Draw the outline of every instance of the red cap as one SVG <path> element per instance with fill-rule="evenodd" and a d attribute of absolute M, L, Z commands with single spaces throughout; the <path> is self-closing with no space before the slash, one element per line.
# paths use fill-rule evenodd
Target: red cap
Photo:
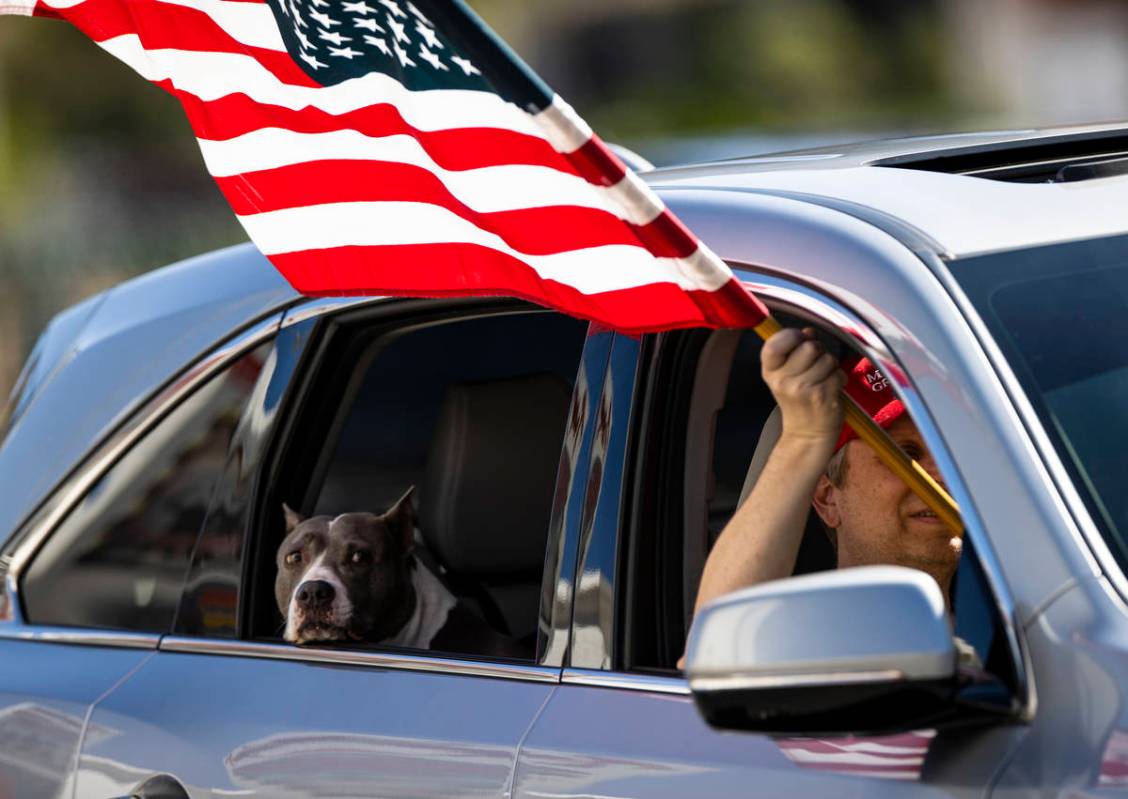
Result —
<path fill-rule="evenodd" d="M 842 364 L 849 377 L 845 390 L 872 419 L 882 428 L 887 428 L 905 413 L 905 409 L 901 401 L 894 394 L 891 383 L 881 370 L 868 359 L 852 356 Z M 835 447 L 835 453 L 852 439 L 856 438 L 856 433 L 845 424 Z"/>

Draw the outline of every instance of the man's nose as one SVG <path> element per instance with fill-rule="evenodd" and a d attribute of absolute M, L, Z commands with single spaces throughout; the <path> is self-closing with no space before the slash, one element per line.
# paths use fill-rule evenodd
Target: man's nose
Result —
<path fill-rule="evenodd" d="M 335 590 L 331 584 L 322 580 L 313 580 L 302 583 L 297 591 L 296 598 L 299 606 L 310 609 L 324 607 L 330 604 L 335 596 Z"/>

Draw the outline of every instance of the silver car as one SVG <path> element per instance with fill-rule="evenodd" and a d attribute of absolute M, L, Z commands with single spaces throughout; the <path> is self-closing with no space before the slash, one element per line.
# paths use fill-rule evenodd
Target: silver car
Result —
<path fill-rule="evenodd" d="M 758 376 L 759 342 L 750 331 L 686 331 L 626 337 L 508 299 L 307 299 L 296 295 L 250 245 L 212 253 L 121 285 L 60 314 L 42 335 L 11 397 L 0 458 L 0 797 L 459 796 L 548 798 L 666 796 L 1106 796 L 1128 787 L 1128 271 L 1128 129 L 1111 127 L 912 139 L 652 171 L 646 177 L 672 207 L 789 324 L 815 324 L 830 347 L 869 354 L 894 380 L 961 510 L 967 532 L 950 610 L 918 573 L 890 567 L 835 572 L 824 538 L 809 530 L 794 578 L 721 598 L 689 626 L 697 583 L 709 546 L 734 510 L 772 400 Z M 505 660 L 467 651 L 409 650 L 370 644 L 295 646 L 283 640 L 273 588 L 285 503 L 305 514 L 384 510 L 411 486 L 417 488 L 416 550 L 455 595 L 525 654 Z M 675 665 L 688 650 L 688 679 Z"/>

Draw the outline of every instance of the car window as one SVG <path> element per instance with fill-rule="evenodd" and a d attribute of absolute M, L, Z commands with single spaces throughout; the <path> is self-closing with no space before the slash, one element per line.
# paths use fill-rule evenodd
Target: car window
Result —
<path fill-rule="evenodd" d="M 548 312 L 515 312 L 511 303 L 503 313 L 413 316 L 389 323 L 385 315 L 347 317 L 332 324 L 319 362 L 309 368 L 285 441 L 279 444 L 278 478 L 264 497 L 264 524 L 258 547 L 252 637 L 307 644 L 400 647 L 452 654 L 533 660 L 548 525 L 567 414 L 587 329 L 586 323 Z M 328 611 L 302 588 L 315 582 L 327 596 Z M 411 624 L 426 626 L 433 610 L 432 634 L 411 634 Z"/>
<path fill-rule="evenodd" d="M 177 606 L 189 558 L 201 528 L 237 422 L 271 347 L 265 343 L 237 360 L 178 405 L 108 470 L 57 528 L 31 562 L 20 587 L 26 615 L 30 623 L 162 633 L 169 630 Z"/>
<path fill-rule="evenodd" d="M 1122 489 L 1128 474 L 1128 416 L 1123 412 L 1128 383 L 1128 236 L 1001 253 L 954 261 L 950 267 L 1013 368 L 1107 544 L 1123 569 L 1128 569 L 1128 494 Z"/>
<path fill-rule="evenodd" d="M 628 579 L 617 579 L 621 594 L 619 667 L 626 670 L 675 674 L 692 618 L 698 583 L 708 552 L 740 504 L 753 455 L 766 425 L 773 425 L 774 400 L 760 376 L 760 339 L 751 331 L 675 333 L 680 343 L 664 342 L 651 368 L 657 375 L 641 402 L 668 407 L 656 426 L 638 425 L 633 433 L 639 454 L 635 469 L 638 479 L 665 481 L 653 490 L 640 489 L 639 495 L 652 498 L 644 506 L 631 507 L 623 567 Z M 952 602 L 956 632 L 968 644 L 991 677 L 981 679 L 976 689 L 986 697 L 1005 694 L 1015 679 L 1003 624 L 971 543 L 967 538 L 953 585 Z M 816 514 L 810 513 L 794 571 L 795 575 L 836 568 L 836 553 L 830 537 Z M 828 350 L 841 360 L 852 351 L 828 328 L 817 334 Z M 784 325 L 809 324 L 780 315 Z"/>

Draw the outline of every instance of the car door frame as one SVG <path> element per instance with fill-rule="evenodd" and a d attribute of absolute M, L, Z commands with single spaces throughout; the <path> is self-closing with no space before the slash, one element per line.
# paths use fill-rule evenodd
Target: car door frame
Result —
<path fill-rule="evenodd" d="M 553 600 L 542 604 L 542 629 L 546 631 L 546 645 L 537 664 L 495 662 L 404 651 L 367 651 L 295 646 L 288 644 L 248 640 L 245 628 L 233 639 L 169 634 L 160 638 L 156 660 L 138 672 L 167 668 L 160 663 L 161 656 L 205 656 L 218 659 L 296 661 L 317 667 L 358 666 L 378 672 L 411 672 L 542 684 L 547 691 L 517 731 L 523 735 L 533 724 L 559 681 L 570 633 L 571 607 L 568 584 L 574 571 L 576 552 L 575 515 L 570 509 L 578 507 L 585 493 L 586 460 L 590 451 L 598 404 L 587 399 L 569 416 L 564 439 L 577 442 L 569 457 L 560 459 L 570 467 L 557 474 L 558 487 L 550 521 L 542 595 Z M 590 328 L 579 363 L 583 385 L 601 385 L 612 334 Z M 373 301 L 323 300 L 296 307 L 281 323 L 283 331 L 296 324 L 309 325 Z M 132 679 L 99 702 L 91 719 L 97 721 L 101 707 L 113 716 L 120 698 L 126 708 L 137 704 L 130 698 Z M 426 301 L 432 309 L 459 308 L 458 316 L 474 316 L 474 306 L 497 306 L 498 300 L 447 300 Z M 284 411 L 266 437 L 273 439 L 283 432 L 291 412 Z M 244 527 L 244 552 L 249 552 L 250 538 L 259 533 L 253 520 Z M 270 474 L 271 456 L 266 453 L 254 468 L 264 475 Z M 296 358 L 291 375 L 291 387 L 299 374 L 305 374 L 307 365 L 299 366 Z M 520 752 L 517 737 L 509 766 L 511 776 Z M 401 307 L 387 312 L 392 324 L 405 313 Z M 308 352 L 317 352 L 316 338 L 311 336 Z M 294 398 L 286 397 L 281 404 L 292 409 Z M 256 490 L 255 505 L 261 504 L 262 488 Z M 246 595 L 241 591 L 240 604 Z"/>
<path fill-rule="evenodd" d="M 1014 600 L 1006 583 L 991 542 L 948 448 L 920 394 L 910 382 L 899 383 L 899 393 L 943 474 L 948 478 L 949 489 L 960 505 L 967 533 L 986 574 L 1018 675 L 1019 697 L 1023 717 L 1031 717 L 1035 700 L 1028 660 Z M 903 372 L 890 351 L 874 330 L 861 318 L 823 292 L 787 278 L 741 270 L 737 275 L 772 308 L 848 330 L 870 358 L 889 374 Z M 608 667 L 615 660 L 613 651 L 591 651 L 576 646 L 563 673 L 562 683 L 637 689 L 689 695 L 686 679 L 624 672 Z M 600 605 L 595 613 L 587 613 L 577 604 L 573 635 L 580 635 L 584 629 L 600 628 L 603 641 L 615 642 L 618 612 L 613 606 Z M 609 515 L 583 532 L 581 552 L 621 544 L 620 515 Z M 619 598 L 616 574 L 600 562 L 589 562 L 585 557 L 576 567 L 593 589 Z M 605 474 L 600 499 L 620 509 L 630 501 L 631 486 L 621 475 Z M 650 353 L 635 340 L 616 341 L 619 352 L 630 350 L 640 359 L 634 372 L 645 369 Z M 625 412 L 620 411 L 612 424 L 629 428 L 633 416 L 644 410 L 636 406 Z M 611 562 L 621 564 L 618 556 Z"/>

